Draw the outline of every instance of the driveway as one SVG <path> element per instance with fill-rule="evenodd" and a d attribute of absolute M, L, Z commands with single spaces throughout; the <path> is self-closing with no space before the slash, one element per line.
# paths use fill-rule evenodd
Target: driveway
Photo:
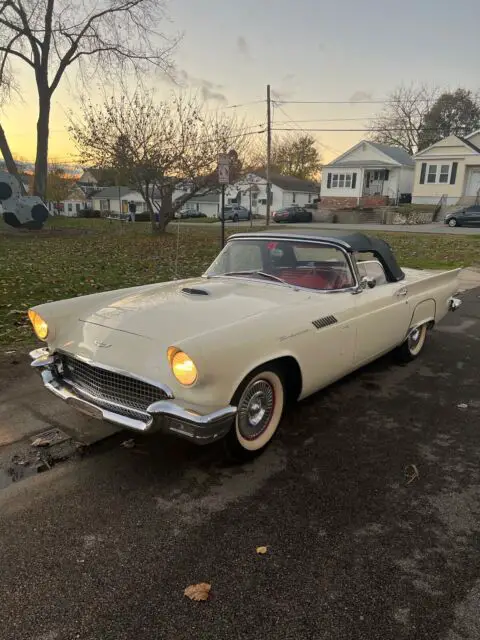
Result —
<path fill-rule="evenodd" d="M 442 223 L 438 223 L 417 225 L 394 225 L 372 224 L 338 224 L 314 222 L 312 223 L 296 223 L 287 225 L 274 223 L 270 224 L 272 229 L 288 228 L 290 230 L 306 228 L 324 230 L 337 230 L 380 231 L 408 233 L 449 234 L 456 235 L 471 235 L 480 234 L 480 226 L 474 227 L 457 227 L 453 229 Z M 226 228 L 250 228 L 251 222 L 241 221 L 236 223 L 226 223 Z M 220 224 L 204 223 L 194 223 L 182 222 L 181 225 L 208 227 L 214 229 L 219 228 Z M 263 220 L 253 220 L 253 226 L 265 227 L 265 221 Z"/>
<path fill-rule="evenodd" d="M 52 470 L 12 485 L 0 493 L 1 600 L 2 638 L 29 640 L 234 639 L 479 640 L 480 570 L 478 560 L 480 525 L 480 395 L 480 288 L 465 294 L 463 307 L 437 328 L 420 360 L 401 368 L 386 357 L 305 402 L 287 415 L 278 437 L 264 456 L 249 466 L 226 467 L 218 459 L 220 447 L 199 450 L 186 443 L 161 437 L 137 438 L 133 449 L 120 446 L 127 436 L 121 433 L 94 447 L 83 459 L 55 466 Z M 182 595 L 186 586 L 203 581 L 213 584 L 211 601 L 194 603 Z M 268 546 L 266 555 L 257 555 L 256 546 Z"/>

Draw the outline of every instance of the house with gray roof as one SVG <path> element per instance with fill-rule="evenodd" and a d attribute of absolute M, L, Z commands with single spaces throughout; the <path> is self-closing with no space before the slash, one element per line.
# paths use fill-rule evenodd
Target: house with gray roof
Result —
<path fill-rule="evenodd" d="M 323 209 L 351 209 L 359 206 L 368 207 L 374 207 L 410 201 L 413 188 L 415 165 L 414 159 L 403 149 L 366 140 L 363 140 L 333 161 L 323 167 L 322 172 L 321 202 L 319 206 Z"/>
<path fill-rule="evenodd" d="M 294 205 L 302 206 L 313 205 L 319 199 L 319 185 L 313 181 L 305 180 L 292 176 L 283 175 L 272 171 L 270 175 L 271 191 L 271 211 Z M 267 207 L 267 188 L 266 173 L 264 169 L 258 169 L 249 173 L 237 182 L 228 186 L 226 190 L 226 204 L 236 203 L 245 207 L 255 215 L 265 216 Z"/>

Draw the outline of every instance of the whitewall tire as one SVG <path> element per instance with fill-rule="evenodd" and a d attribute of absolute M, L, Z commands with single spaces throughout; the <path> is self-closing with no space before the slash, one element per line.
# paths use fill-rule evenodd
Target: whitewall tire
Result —
<path fill-rule="evenodd" d="M 428 324 L 423 324 L 410 331 L 405 342 L 396 349 L 396 353 L 400 360 L 404 362 L 408 362 L 417 358 L 423 350 L 426 340 L 428 328 Z"/>
<path fill-rule="evenodd" d="M 225 438 L 225 443 L 228 453 L 232 458 L 243 461 L 256 457 L 265 450 L 276 433 L 283 414 L 285 403 L 285 390 L 281 372 L 274 367 L 266 367 L 261 370 L 257 370 L 244 381 L 235 395 L 234 403 L 237 408 L 237 413 L 233 427 Z"/>

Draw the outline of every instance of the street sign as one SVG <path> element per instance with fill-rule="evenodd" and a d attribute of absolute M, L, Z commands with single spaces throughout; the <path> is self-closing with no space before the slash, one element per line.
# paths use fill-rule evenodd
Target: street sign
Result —
<path fill-rule="evenodd" d="M 220 184 L 229 184 L 229 168 L 230 160 L 228 154 L 220 154 L 218 160 L 218 179 Z"/>

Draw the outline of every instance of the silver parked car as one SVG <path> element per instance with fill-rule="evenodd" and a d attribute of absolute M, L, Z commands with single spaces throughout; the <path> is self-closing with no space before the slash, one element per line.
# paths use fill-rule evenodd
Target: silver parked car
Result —
<path fill-rule="evenodd" d="M 251 216 L 251 212 L 245 207 L 237 204 L 232 204 L 224 206 L 223 216 L 225 221 L 230 220 L 234 222 L 241 220 L 250 220 Z M 222 217 L 222 213 L 217 214 L 220 220 Z"/>

